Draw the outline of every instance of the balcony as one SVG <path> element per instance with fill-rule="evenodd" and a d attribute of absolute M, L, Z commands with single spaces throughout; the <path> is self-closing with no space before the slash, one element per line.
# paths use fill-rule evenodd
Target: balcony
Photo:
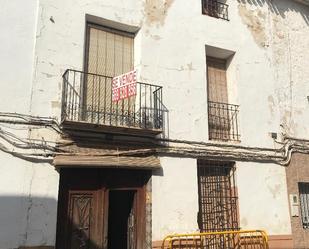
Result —
<path fill-rule="evenodd" d="M 229 20 L 228 13 L 228 5 L 215 0 L 202 0 L 202 13 L 209 16 L 226 20 Z"/>
<path fill-rule="evenodd" d="M 132 89 L 126 88 L 122 94 L 126 94 L 126 96 L 117 100 L 113 99 L 112 81 L 112 77 L 100 75 L 74 70 L 67 70 L 63 76 L 62 108 L 61 113 L 62 125 L 64 129 L 73 130 L 84 130 L 108 133 L 127 134 L 153 137 L 165 131 L 168 113 L 162 101 L 162 87 L 150 84 L 142 83 L 137 83 L 134 87 L 134 94 L 129 94 Z"/>
<path fill-rule="evenodd" d="M 239 114 L 239 106 L 231 104 L 223 103 L 208 101 L 208 112 L 209 134 L 209 140 L 226 141 L 240 141 L 239 126 L 238 118 Z"/>

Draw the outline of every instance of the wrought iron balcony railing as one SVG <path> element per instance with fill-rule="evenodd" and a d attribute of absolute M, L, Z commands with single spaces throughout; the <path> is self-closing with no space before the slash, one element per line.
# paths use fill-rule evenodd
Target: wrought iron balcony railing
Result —
<path fill-rule="evenodd" d="M 216 0 L 202 0 L 202 12 L 203 14 L 218 18 L 224 19 L 225 20 L 229 20 L 228 13 L 228 5 L 220 2 Z"/>
<path fill-rule="evenodd" d="M 129 97 L 120 99 L 117 101 L 113 100 L 112 87 L 112 77 L 100 75 L 74 70 L 67 70 L 63 76 L 62 115 L 62 123 L 66 125 L 79 124 L 94 124 L 96 128 L 102 128 L 106 131 L 117 132 L 117 133 L 125 131 L 125 133 L 129 132 L 133 130 L 148 132 L 153 135 L 164 132 L 167 115 L 167 110 L 163 104 L 162 99 L 162 87 L 150 84 L 142 83 L 136 83 L 133 94 Z M 127 92 L 133 89 L 126 89 Z"/>
<path fill-rule="evenodd" d="M 238 118 L 239 110 L 239 106 L 231 104 L 223 103 L 208 101 L 208 112 L 209 134 L 209 140 L 230 141 L 240 141 L 239 124 Z"/>

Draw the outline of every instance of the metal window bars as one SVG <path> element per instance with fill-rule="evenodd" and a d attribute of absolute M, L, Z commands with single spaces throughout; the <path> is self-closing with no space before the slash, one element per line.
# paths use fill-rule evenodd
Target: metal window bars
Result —
<path fill-rule="evenodd" d="M 199 160 L 198 163 L 198 182 L 199 204 L 199 212 L 198 219 L 199 227 L 202 232 L 228 231 L 239 230 L 238 217 L 238 200 L 235 183 L 235 166 L 229 162 L 223 162 Z"/>
<path fill-rule="evenodd" d="M 210 140 L 229 141 L 240 141 L 239 124 L 238 118 L 239 110 L 239 105 L 236 105 L 224 103 L 208 101 L 208 118 L 209 138 Z"/>
<path fill-rule="evenodd" d="M 202 0 L 202 12 L 203 14 L 218 18 L 226 20 L 229 20 L 228 13 L 228 5 L 215 0 Z"/>
<path fill-rule="evenodd" d="M 304 229 L 309 229 L 309 183 L 299 183 L 299 187 L 300 201 L 301 212 L 302 224 Z"/>
<path fill-rule="evenodd" d="M 81 122 L 110 126 L 156 130 L 160 132 L 164 132 L 167 115 L 167 109 L 163 104 L 162 87 L 160 86 L 144 83 L 136 83 L 136 95 L 116 101 L 112 101 L 112 77 L 68 69 L 63 76 L 62 109 L 62 122 L 66 121 Z"/>

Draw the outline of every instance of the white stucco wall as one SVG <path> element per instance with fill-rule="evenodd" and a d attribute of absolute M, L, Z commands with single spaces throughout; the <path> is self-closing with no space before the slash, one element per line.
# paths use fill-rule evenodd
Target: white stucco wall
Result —
<path fill-rule="evenodd" d="M 161 176 L 160 174 L 152 176 L 152 236 L 153 240 L 162 240 L 167 234 L 191 232 L 196 232 L 198 228 L 197 222 L 198 204 L 198 197 L 197 193 L 198 189 L 197 180 L 197 176 L 196 159 L 170 158 L 164 157 L 160 159 L 163 171 Z"/>
<path fill-rule="evenodd" d="M 85 1 L 65 0 L 25 1 L 11 0 L 4 2 L 0 11 L 1 41 L 0 54 L 1 92 L 0 105 L 2 111 L 29 113 L 40 116 L 51 116 L 60 119 L 62 73 L 68 68 L 83 70 L 85 27 L 85 13 L 140 28 L 135 41 L 135 66 L 140 69 L 140 80 L 164 86 L 164 103 L 169 110 L 169 129 L 171 138 L 204 141 L 208 139 L 205 45 L 213 46 L 236 52 L 228 70 L 228 83 L 231 102 L 240 105 L 241 145 L 275 147 L 269 132 L 285 132 L 300 137 L 308 138 L 309 104 L 308 64 L 309 48 L 308 7 L 289 0 L 274 0 L 272 8 L 268 8 L 267 4 L 258 5 L 253 3 L 242 6 L 235 0 L 228 0 L 230 22 L 202 15 L 200 1 L 172 0 L 167 1 L 159 0 L 144 1 L 126 0 Z M 9 224 L 0 228 L 0 248 L 11 248 L 20 245 L 53 245 L 55 239 L 56 203 L 58 184 L 58 175 L 50 164 L 35 164 L 18 159 L 0 152 L 0 166 L 2 174 L 0 178 L 0 198 L 12 196 L 13 204 L 0 207 L 0 224 Z M 290 228 L 284 168 L 277 165 L 247 162 L 237 164 L 237 178 L 240 201 L 240 214 L 241 226 L 245 228 L 264 228 L 272 234 L 290 234 Z M 198 206 L 197 197 L 196 159 L 161 158 L 163 176 L 153 175 L 153 240 L 160 240 L 168 233 L 192 231 L 197 229 L 196 218 Z M 58 137 L 47 131 L 26 132 L 18 131 L 19 135 L 54 140 Z"/>
<path fill-rule="evenodd" d="M 285 180 L 285 169 L 273 164 L 262 164 L 255 163 L 237 162 L 237 170 L 236 168 L 238 194 L 239 200 L 240 225 L 241 229 L 251 229 L 256 228 L 264 230 L 273 235 L 282 235 L 291 234 L 291 227 L 288 215 L 289 209 L 287 197 L 287 185 Z"/>
<path fill-rule="evenodd" d="M 55 230 L 57 201 L 58 174 L 50 164 L 34 163 L 17 158 L 0 151 L 0 248 L 6 249 L 17 248 L 23 245 L 53 245 L 55 242 Z M 0 82 L 1 88 L 0 106 L 1 112 L 13 112 L 27 114 L 30 112 L 30 105 L 32 94 L 32 80 L 35 61 L 34 56 L 36 37 L 35 37 L 38 18 L 38 0 L 32 0 L 22 1 L 18 0 L 5 0 L 1 2 L 0 15 L 0 26 L 1 30 L 0 37 L 1 42 L 0 51 L 0 70 L 1 78 Z M 20 126 L 13 129 L 8 129 L 9 125 L 1 124 L 0 128 L 7 130 L 22 138 L 27 138 L 29 133 L 28 126 Z M 41 115 L 47 114 L 42 111 Z"/>
<path fill-rule="evenodd" d="M 33 69 L 34 59 L 35 33 L 37 21 L 37 16 L 38 0 L 29 0 L 27 3 L 19 0 L 3 0 L 1 3 L 2 6 L 0 10 L 0 20 L 1 32 L 0 36 L 1 44 L 0 49 L 1 59 L 0 57 L 1 91 L 3 94 L 0 99 L 1 111 L 27 113 L 29 110 L 31 91 L 31 82 Z"/>

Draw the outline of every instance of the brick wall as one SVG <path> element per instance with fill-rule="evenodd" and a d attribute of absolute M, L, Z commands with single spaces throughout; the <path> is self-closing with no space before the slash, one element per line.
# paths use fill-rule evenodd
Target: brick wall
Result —
<path fill-rule="evenodd" d="M 287 180 L 288 194 L 295 194 L 299 195 L 298 182 L 309 182 L 309 155 L 295 153 L 292 157 L 290 165 L 286 169 L 287 176 Z M 301 211 L 299 206 L 299 217 L 291 217 L 292 233 L 293 240 L 294 244 L 294 248 L 309 248 L 309 229 L 304 229 L 302 225 L 301 216 Z"/>

